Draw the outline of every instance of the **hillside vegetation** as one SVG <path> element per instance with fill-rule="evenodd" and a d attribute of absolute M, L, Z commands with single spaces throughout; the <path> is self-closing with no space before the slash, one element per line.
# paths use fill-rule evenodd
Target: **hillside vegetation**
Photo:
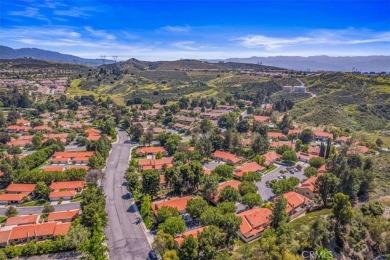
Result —
<path fill-rule="evenodd" d="M 350 74 L 338 73 L 334 73 L 303 78 L 307 85 L 309 90 L 317 95 L 317 97 L 297 103 L 291 111 L 291 115 L 299 122 L 305 123 L 318 126 L 332 125 L 357 130 L 365 130 L 369 131 L 390 128 L 390 79 L 381 77 L 370 77 Z"/>

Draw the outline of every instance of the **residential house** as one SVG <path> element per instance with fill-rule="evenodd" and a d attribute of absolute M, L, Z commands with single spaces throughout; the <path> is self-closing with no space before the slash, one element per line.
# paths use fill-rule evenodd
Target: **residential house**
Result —
<path fill-rule="evenodd" d="M 81 192 L 86 185 L 86 182 L 84 181 L 67 181 L 65 182 L 52 182 L 50 186 L 50 190 L 53 191 L 64 191 L 64 190 L 68 191 L 72 191 Z"/>
<path fill-rule="evenodd" d="M 291 219 L 293 219 L 299 216 L 305 212 L 306 212 L 307 208 L 308 208 L 309 198 L 306 197 L 296 192 L 292 191 L 282 195 L 287 201 L 287 208 L 286 210 L 289 215 Z"/>
<path fill-rule="evenodd" d="M 249 162 L 251 163 L 247 163 L 239 167 L 234 170 L 234 176 L 240 179 L 241 179 L 244 174 L 247 173 L 251 172 L 255 172 L 259 173 L 265 169 L 266 168 L 262 166 L 255 162 Z"/>
<path fill-rule="evenodd" d="M 174 238 L 174 245 L 176 249 L 180 248 L 181 244 L 183 243 L 184 239 L 190 236 L 192 236 L 196 239 L 197 239 L 199 235 L 205 228 L 206 227 L 199 227 L 191 230 L 189 230 Z"/>
<path fill-rule="evenodd" d="M 64 200 L 71 200 L 76 195 L 76 191 L 74 190 L 66 190 L 62 191 L 54 191 L 50 192 L 49 197 L 50 201 L 57 201 L 61 199 Z"/>
<path fill-rule="evenodd" d="M 253 118 L 254 118 L 254 122 L 261 123 L 266 123 L 270 122 L 270 118 L 271 117 L 267 116 L 254 115 Z"/>
<path fill-rule="evenodd" d="M 296 192 L 310 199 L 314 199 L 316 196 L 317 192 L 315 187 L 315 183 L 319 177 L 315 176 L 308 179 L 301 183 L 301 184 L 297 189 L 296 187 Z"/>
<path fill-rule="evenodd" d="M 266 153 L 261 156 L 265 159 L 265 165 L 270 166 L 268 165 L 272 165 L 275 162 L 280 160 L 282 156 L 278 154 L 274 151 L 270 151 Z"/>
<path fill-rule="evenodd" d="M 75 210 L 62 211 L 56 212 L 51 212 L 48 214 L 47 221 L 49 222 L 56 221 L 67 222 L 71 222 L 79 215 L 80 211 L 79 209 L 75 209 Z"/>
<path fill-rule="evenodd" d="M 24 194 L 28 195 L 32 194 L 35 188 L 35 184 L 17 184 L 11 183 L 6 189 L 6 193 L 13 194 Z"/>
<path fill-rule="evenodd" d="M 185 213 L 185 211 L 188 201 L 193 197 L 191 196 L 185 196 L 183 197 L 177 197 L 171 198 L 161 201 L 153 202 L 152 205 L 152 209 L 155 214 L 157 214 L 158 210 L 162 207 L 164 206 L 168 206 L 174 208 L 175 208 L 181 213 Z"/>
<path fill-rule="evenodd" d="M 0 194 L 0 205 L 11 204 L 18 203 L 18 204 L 22 203 L 24 199 L 29 195 L 27 194 L 21 193 L 17 194 L 9 193 L 3 193 L 5 194 Z"/>
<path fill-rule="evenodd" d="M 137 148 L 136 152 L 137 156 L 155 155 L 160 152 L 164 155 L 168 155 L 168 151 L 163 147 L 162 146 L 158 146 L 154 147 L 150 146 L 151 147 L 143 147 Z"/>
<path fill-rule="evenodd" d="M 268 132 L 267 134 L 268 138 L 273 139 L 282 140 L 287 141 L 289 139 L 286 137 L 287 136 L 279 132 Z"/>
<path fill-rule="evenodd" d="M 268 228 L 269 224 L 269 218 L 272 214 L 271 210 L 267 208 L 254 208 L 237 214 L 237 216 L 241 218 L 242 222 L 240 226 L 239 235 L 245 242 L 249 242 L 261 236 L 263 231 Z"/>
<path fill-rule="evenodd" d="M 235 155 L 228 152 L 223 152 L 225 151 L 216 150 L 212 155 L 215 160 L 223 161 L 230 165 L 234 165 L 240 162 L 241 160 L 240 158 Z"/>
<path fill-rule="evenodd" d="M 220 198 L 220 194 L 222 190 L 226 187 L 231 187 L 238 191 L 238 188 L 241 183 L 240 181 L 236 180 L 228 180 L 230 181 L 226 181 L 219 184 L 217 188 L 217 195 L 213 197 L 212 197 L 210 201 L 214 204 L 218 204 Z"/>
<path fill-rule="evenodd" d="M 11 125 L 6 128 L 6 129 L 8 133 L 23 133 L 28 132 L 31 128 L 28 126 Z"/>
<path fill-rule="evenodd" d="M 302 134 L 300 133 L 304 130 L 300 129 L 289 129 L 288 131 L 288 135 L 292 135 L 296 134 L 297 135 Z"/>
<path fill-rule="evenodd" d="M 35 214 L 31 215 L 26 215 L 11 217 L 7 218 L 6 223 L 5 221 L 4 227 L 7 227 L 7 229 L 12 229 L 12 227 L 22 225 L 32 224 L 36 224 L 39 222 L 40 216 L 41 215 Z"/>
<path fill-rule="evenodd" d="M 331 133 L 326 132 L 322 131 L 314 131 L 313 134 L 315 139 L 319 141 L 326 141 L 328 139 L 332 140 L 333 138 L 333 134 Z"/>
<path fill-rule="evenodd" d="M 165 157 L 167 158 L 155 159 L 140 159 L 137 161 L 138 163 L 139 168 L 141 171 L 146 170 L 157 169 L 155 170 L 161 171 L 165 168 L 171 168 L 173 164 L 174 158 L 172 157 Z"/>

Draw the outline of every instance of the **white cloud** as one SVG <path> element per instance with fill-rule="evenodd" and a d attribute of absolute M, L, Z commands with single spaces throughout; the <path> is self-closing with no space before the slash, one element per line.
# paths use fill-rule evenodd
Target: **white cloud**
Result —
<path fill-rule="evenodd" d="M 191 27 L 187 25 L 185 26 L 174 26 L 166 25 L 168 26 L 161 27 L 160 30 L 169 32 L 180 33 L 189 32 L 191 31 Z"/>
<path fill-rule="evenodd" d="M 172 44 L 172 46 L 177 48 L 187 50 L 194 51 L 198 50 L 201 46 L 195 47 L 196 46 L 192 46 L 196 43 L 193 41 L 178 41 L 180 42 L 176 42 Z"/>
<path fill-rule="evenodd" d="M 88 33 L 89 32 L 91 36 L 99 38 L 104 38 L 108 40 L 115 40 L 116 38 L 116 36 L 107 32 L 103 30 L 98 30 L 94 29 L 90 26 L 86 26 L 85 29 Z"/>
<path fill-rule="evenodd" d="M 36 19 L 48 21 L 48 20 L 44 15 L 40 14 L 39 9 L 34 7 L 27 7 L 23 10 L 18 11 L 14 11 L 8 12 L 9 15 L 14 16 L 19 16 L 31 18 L 35 18 Z"/>
<path fill-rule="evenodd" d="M 252 48 L 263 48 L 266 50 L 272 50 L 286 48 L 293 46 L 301 45 L 302 47 L 306 45 L 349 45 L 384 42 L 385 43 L 390 43 L 390 32 L 375 32 L 364 29 L 347 28 L 342 30 L 315 30 L 303 35 L 295 37 L 272 37 L 260 34 L 261 35 L 250 35 L 232 39 L 234 41 L 238 41 L 239 44 L 245 47 Z"/>

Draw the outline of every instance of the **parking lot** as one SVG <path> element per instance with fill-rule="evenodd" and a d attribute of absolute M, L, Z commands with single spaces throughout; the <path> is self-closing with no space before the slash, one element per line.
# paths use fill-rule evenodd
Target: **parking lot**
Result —
<path fill-rule="evenodd" d="M 303 167 L 302 171 L 295 172 L 292 174 L 288 172 L 286 168 L 290 166 L 280 165 L 278 165 L 278 168 L 263 176 L 261 181 L 257 182 L 256 184 L 258 188 L 259 194 L 263 200 L 264 201 L 268 201 L 272 200 L 275 195 L 272 191 L 272 189 L 268 187 L 267 188 L 266 182 L 268 181 L 275 180 L 279 180 L 278 176 L 283 174 L 280 173 L 280 171 L 287 171 L 284 175 L 287 178 L 293 177 L 297 177 L 301 181 L 305 179 L 306 178 L 303 174 L 304 172 L 304 168 L 308 166 L 307 164 L 300 163 Z"/>

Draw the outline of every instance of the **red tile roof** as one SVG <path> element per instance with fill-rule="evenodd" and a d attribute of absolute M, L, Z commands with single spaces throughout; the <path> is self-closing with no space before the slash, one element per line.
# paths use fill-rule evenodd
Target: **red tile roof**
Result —
<path fill-rule="evenodd" d="M 46 167 L 42 170 L 45 172 L 63 172 L 65 169 L 65 167 L 58 166 L 55 166 L 51 167 Z"/>
<path fill-rule="evenodd" d="M 162 153 L 166 153 L 168 151 L 163 147 L 160 146 L 156 147 L 142 147 L 137 149 L 136 154 L 156 154 L 160 152 Z"/>
<path fill-rule="evenodd" d="M 63 223 L 58 223 L 55 227 L 54 233 L 53 234 L 54 236 L 65 235 L 69 232 L 71 226 L 71 222 L 67 222 Z"/>
<path fill-rule="evenodd" d="M 37 214 L 33 215 L 27 215 L 11 217 L 7 218 L 5 225 L 6 226 L 21 225 L 30 224 L 34 224 L 38 222 L 39 216 L 40 215 Z"/>
<path fill-rule="evenodd" d="M 302 182 L 301 186 L 298 187 L 297 190 L 301 188 L 306 188 L 310 190 L 312 192 L 316 191 L 315 190 L 315 182 L 316 182 L 318 178 L 319 177 L 316 176 L 312 177 L 308 179 L 303 182 Z"/>
<path fill-rule="evenodd" d="M 236 169 L 234 175 L 238 177 L 242 177 L 244 173 L 253 172 L 257 172 L 261 171 L 266 167 L 261 166 L 255 162 L 252 162 L 245 164 L 241 166 Z"/>
<path fill-rule="evenodd" d="M 215 203 L 219 203 L 218 202 L 220 198 L 220 194 L 222 190 L 226 187 L 231 187 L 238 191 L 238 187 L 241 183 L 240 181 L 236 180 L 230 180 L 219 184 L 217 188 L 217 192 L 218 194 L 213 198 L 212 199 Z"/>
<path fill-rule="evenodd" d="M 33 192 L 35 188 L 35 184 L 16 184 L 12 183 L 6 188 L 6 192 L 14 192 L 25 193 L 29 193 Z"/>
<path fill-rule="evenodd" d="M 286 200 L 287 198 L 287 211 L 288 213 L 292 211 L 294 209 L 308 202 L 309 200 L 309 199 L 302 195 L 298 193 L 292 191 L 284 194 L 283 195 L 283 196 Z"/>
<path fill-rule="evenodd" d="M 0 201 L 16 201 L 20 202 L 21 201 L 26 197 L 28 196 L 25 194 L 10 194 L 4 193 L 6 194 L 0 194 Z"/>
<path fill-rule="evenodd" d="M 86 182 L 84 181 L 70 181 L 66 182 L 52 182 L 49 189 L 54 190 L 71 189 L 81 189 L 85 187 L 86 186 Z"/>
<path fill-rule="evenodd" d="M 237 214 L 237 216 L 241 218 L 242 222 L 240 226 L 240 231 L 244 237 L 250 237 L 254 235 L 263 231 L 268 224 L 269 222 L 269 216 L 272 215 L 272 211 L 267 208 L 256 208 Z"/>
<path fill-rule="evenodd" d="M 323 173 L 326 172 L 326 164 L 323 165 L 319 168 L 317 172 L 319 173 Z"/>
<path fill-rule="evenodd" d="M 265 164 L 267 165 L 271 164 L 276 160 L 281 158 L 282 156 L 278 154 L 274 151 L 271 151 L 266 153 L 261 156 L 265 158 Z"/>
<path fill-rule="evenodd" d="M 183 197 L 179 197 L 171 198 L 167 200 L 155 202 L 154 201 L 152 205 L 152 209 L 156 214 L 158 210 L 158 209 L 164 206 L 167 206 L 175 208 L 180 211 L 184 211 L 187 205 L 187 202 L 193 197 L 191 196 L 187 196 Z"/>
<path fill-rule="evenodd" d="M 264 116 L 254 115 L 253 118 L 254 116 L 254 121 L 259 122 L 265 122 L 270 120 L 270 117 L 268 116 Z"/>
<path fill-rule="evenodd" d="M 76 195 L 76 191 L 72 190 L 68 191 L 55 191 L 50 193 L 49 196 L 50 199 L 57 198 L 72 197 Z"/>
<path fill-rule="evenodd" d="M 36 126 L 35 125 L 34 130 L 40 130 L 51 131 L 54 130 L 50 127 L 46 126 Z"/>
<path fill-rule="evenodd" d="M 192 235 L 194 238 L 198 238 L 198 235 L 206 228 L 204 227 L 199 227 L 185 232 L 180 236 L 179 237 L 175 237 L 174 240 L 178 246 L 182 246 L 181 245 L 185 238 L 186 238 Z"/>
<path fill-rule="evenodd" d="M 289 129 L 288 131 L 288 135 L 293 134 L 300 134 L 302 131 L 302 129 Z"/>
<path fill-rule="evenodd" d="M 0 244 L 6 244 L 8 242 L 9 238 L 10 235 L 12 230 L 0 230 Z"/>
<path fill-rule="evenodd" d="M 93 156 L 94 152 L 92 151 L 83 151 L 79 152 L 55 152 L 52 157 L 55 158 L 74 158 L 85 157 L 89 157 Z"/>
<path fill-rule="evenodd" d="M 48 222 L 53 221 L 57 221 L 69 219 L 73 219 L 77 217 L 79 214 L 80 210 L 78 209 L 74 210 L 62 211 L 56 212 L 52 212 L 48 214 L 47 220 Z"/>
<path fill-rule="evenodd" d="M 328 138 L 333 139 L 333 134 L 327 132 L 321 131 L 314 131 L 313 133 L 315 137 L 322 138 Z"/>
<path fill-rule="evenodd" d="M 213 155 L 214 158 L 220 159 L 224 161 L 229 161 L 235 164 L 241 161 L 242 160 L 235 155 L 227 152 L 222 151 L 218 150 L 214 152 Z"/>
<path fill-rule="evenodd" d="M 267 134 L 269 138 L 276 138 L 283 139 L 287 139 L 287 137 L 283 134 L 279 132 L 268 132 Z"/>

